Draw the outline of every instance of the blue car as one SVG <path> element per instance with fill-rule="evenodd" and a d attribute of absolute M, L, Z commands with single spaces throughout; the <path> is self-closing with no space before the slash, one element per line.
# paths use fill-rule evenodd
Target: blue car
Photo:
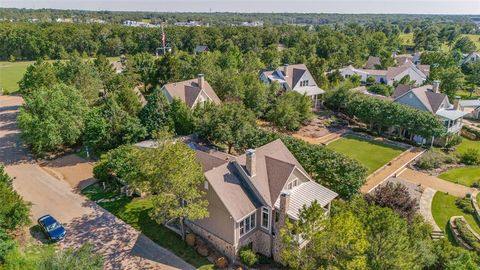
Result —
<path fill-rule="evenodd" d="M 41 228 L 47 236 L 49 240 L 54 241 L 60 241 L 60 240 L 64 239 L 65 235 L 66 235 L 66 231 L 62 224 L 60 223 L 54 218 L 50 215 L 46 215 L 41 217 L 38 219 L 38 224 L 39 224 Z"/>

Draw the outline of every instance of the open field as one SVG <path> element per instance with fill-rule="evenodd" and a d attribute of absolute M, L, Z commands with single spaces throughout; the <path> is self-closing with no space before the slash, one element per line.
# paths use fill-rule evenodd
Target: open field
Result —
<path fill-rule="evenodd" d="M 413 46 L 414 44 L 414 34 L 412 33 L 404 34 L 406 33 L 401 33 L 399 39 L 400 37 L 400 43 L 403 45 Z M 460 35 L 462 36 L 466 36 L 470 38 L 476 45 L 478 50 L 480 50 L 480 35 L 466 34 Z M 448 50 L 450 49 L 448 45 L 445 43 L 441 45 L 442 50 Z"/>
<path fill-rule="evenodd" d="M 414 34 L 412 33 L 407 33 L 409 34 L 403 33 L 401 33 L 400 36 L 400 43 L 403 45 L 413 46 L 414 44 Z"/>
<path fill-rule="evenodd" d="M 402 153 L 404 149 L 398 147 L 394 147 L 381 142 L 378 142 L 364 139 L 351 135 L 347 135 L 327 145 L 327 148 L 334 150 L 334 151 L 342 153 L 358 161 L 368 168 L 368 173 L 370 174 L 389 162 L 394 158 Z"/>
<path fill-rule="evenodd" d="M 0 90 L 6 90 L 11 93 L 18 91 L 18 82 L 23 76 L 28 66 L 34 63 L 36 61 L 20 61 L 16 62 L 0 61 Z M 108 59 L 112 62 L 119 60 L 119 57 L 109 57 Z"/>
<path fill-rule="evenodd" d="M 201 270 L 214 269 L 214 266 L 205 258 L 200 256 L 193 248 L 189 246 L 175 233 L 161 225 L 158 224 L 149 217 L 149 212 L 152 208 L 151 200 L 138 198 L 133 199 L 119 194 L 118 192 L 111 190 L 104 191 L 97 183 L 85 189 L 81 192 L 91 200 L 96 201 L 99 205 L 125 222 L 141 232 L 157 244 L 168 249 L 187 262 Z"/>
<path fill-rule="evenodd" d="M 456 197 L 442 192 L 437 192 L 434 197 L 432 203 L 432 214 L 435 221 L 439 227 L 447 233 L 449 240 L 455 243 L 455 241 L 448 228 L 448 224 L 450 217 L 455 216 L 464 216 L 467 221 L 472 228 L 478 233 L 480 233 L 480 225 L 474 216 L 475 215 L 465 213 L 455 205 L 455 201 Z"/>
<path fill-rule="evenodd" d="M 9 92 L 14 92 L 18 90 L 18 82 L 23 76 L 28 66 L 34 63 L 34 61 L 25 61 L 21 62 L 0 62 L 0 89 L 6 90 Z"/>
<path fill-rule="evenodd" d="M 470 187 L 471 187 L 473 183 L 478 182 L 480 182 L 480 167 L 468 167 L 466 168 L 457 168 L 449 170 L 439 175 L 438 177 L 445 180 L 463 185 Z"/>

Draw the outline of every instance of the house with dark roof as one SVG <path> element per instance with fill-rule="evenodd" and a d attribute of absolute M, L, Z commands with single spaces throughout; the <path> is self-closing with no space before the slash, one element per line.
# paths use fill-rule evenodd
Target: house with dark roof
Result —
<path fill-rule="evenodd" d="M 232 261 L 236 260 L 239 249 L 244 246 L 249 246 L 256 252 L 280 261 L 280 254 L 282 247 L 282 242 L 279 234 L 287 219 L 298 220 L 300 211 L 304 205 L 309 206 L 313 203 L 317 203 L 324 209 L 325 215 L 329 215 L 331 202 L 339 195 L 314 181 L 280 139 L 255 149 L 250 149 L 243 155 L 236 157 L 217 151 L 208 151 L 196 150 L 197 158 L 204 170 L 205 182 L 200 188 L 205 192 L 208 203 L 209 217 L 202 219 L 185 222 L 190 230 L 208 241 Z M 298 241 L 304 246 L 306 242 L 299 237 Z"/>
<path fill-rule="evenodd" d="M 444 94 L 440 92 L 440 81 L 434 81 L 432 85 L 425 85 L 420 87 L 412 88 L 411 86 L 403 85 L 399 85 L 395 90 L 393 95 L 394 101 L 423 111 L 427 111 L 438 116 L 444 125 L 447 133 L 454 134 L 459 134 L 461 130 L 463 118 L 467 113 L 460 110 L 460 100 L 458 97 L 453 104 L 450 103 L 448 97 Z M 421 143 L 425 143 L 426 139 L 419 136 L 414 136 L 414 140 Z"/>
<path fill-rule="evenodd" d="M 262 71 L 260 74 L 260 78 L 265 84 L 270 84 L 274 82 L 278 82 L 282 87 L 286 91 L 295 91 L 303 95 L 304 94 L 312 99 L 313 106 L 317 107 L 321 96 L 326 92 L 318 86 L 310 72 L 307 67 L 303 64 L 299 64 L 291 65 L 286 64 L 272 71 Z"/>
<path fill-rule="evenodd" d="M 215 92 L 210 85 L 204 78 L 204 74 L 199 74 L 197 79 L 186 80 L 184 81 L 172 83 L 167 84 L 162 87 L 162 91 L 170 103 L 174 99 L 178 99 L 184 102 L 189 108 L 193 109 L 195 106 L 203 104 L 207 102 L 211 102 L 215 104 L 222 103 L 218 97 Z"/>

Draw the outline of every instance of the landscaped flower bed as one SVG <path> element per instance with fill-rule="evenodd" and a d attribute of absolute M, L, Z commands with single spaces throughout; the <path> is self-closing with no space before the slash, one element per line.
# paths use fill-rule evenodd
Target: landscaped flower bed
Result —
<path fill-rule="evenodd" d="M 463 217 L 459 216 L 456 217 L 452 217 L 453 222 L 449 223 L 457 241 L 461 245 L 471 250 L 475 250 L 476 252 L 480 253 L 480 238 L 471 228 Z"/>

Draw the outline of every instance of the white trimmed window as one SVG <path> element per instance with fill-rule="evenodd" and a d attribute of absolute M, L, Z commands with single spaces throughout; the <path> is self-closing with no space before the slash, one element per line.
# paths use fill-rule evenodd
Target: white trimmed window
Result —
<path fill-rule="evenodd" d="M 254 229 L 256 225 L 256 212 L 253 213 L 241 221 L 240 222 L 240 236 L 242 236 L 248 233 Z"/>
<path fill-rule="evenodd" d="M 287 190 L 291 190 L 292 189 L 298 185 L 298 179 L 294 179 L 293 181 L 289 182 L 287 186 Z"/>
<path fill-rule="evenodd" d="M 261 221 L 261 225 L 263 229 L 269 230 L 270 220 L 270 214 L 268 208 L 264 207 L 262 207 Z"/>

